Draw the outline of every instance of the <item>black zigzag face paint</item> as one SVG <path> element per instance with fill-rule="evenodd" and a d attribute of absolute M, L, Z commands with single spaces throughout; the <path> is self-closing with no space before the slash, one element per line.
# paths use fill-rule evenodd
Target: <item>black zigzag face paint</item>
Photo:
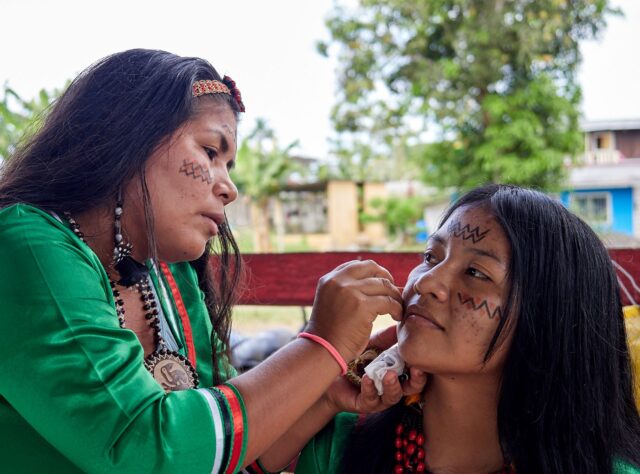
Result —
<path fill-rule="evenodd" d="M 213 175 L 209 170 L 193 161 L 184 160 L 182 165 L 179 170 L 179 172 L 188 176 L 189 176 L 198 181 L 205 182 L 209 184 L 213 183 Z"/>
<path fill-rule="evenodd" d="M 500 306 L 496 304 L 492 311 L 486 298 L 479 303 L 477 303 L 472 296 L 464 295 L 459 292 L 457 293 L 458 299 L 461 305 L 466 306 L 472 309 L 477 312 L 480 312 L 486 315 L 489 319 L 493 319 L 497 317 L 499 320 L 502 316 L 502 310 Z"/>
<path fill-rule="evenodd" d="M 468 224 L 464 226 L 458 221 L 454 221 L 449 224 L 447 229 L 449 233 L 456 237 L 461 238 L 464 240 L 471 240 L 474 244 L 479 242 L 484 239 L 489 232 L 489 230 L 480 230 L 480 226 L 473 227 Z"/>

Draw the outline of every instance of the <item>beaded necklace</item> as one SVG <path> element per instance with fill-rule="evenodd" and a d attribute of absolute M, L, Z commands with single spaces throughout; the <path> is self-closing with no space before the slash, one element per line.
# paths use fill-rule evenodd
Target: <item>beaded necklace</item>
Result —
<path fill-rule="evenodd" d="M 422 404 L 420 401 L 420 395 L 413 395 L 405 399 L 405 409 L 400 422 L 395 426 L 395 438 L 394 443 L 395 449 L 394 458 L 395 462 L 393 474 L 430 474 L 426 466 L 426 454 L 424 448 L 425 437 L 423 433 L 422 418 Z M 512 464 L 506 463 L 501 469 L 491 474 L 515 474 L 516 471 Z"/>
<path fill-rule="evenodd" d="M 197 387 L 199 382 L 198 375 L 190 361 L 180 353 L 168 349 L 166 342 L 161 334 L 158 304 L 150 285 L 148 272 L 137 275 L 134 281 L 128 286 L 132 289 L 136 289 L 140 294 L 140 298 L 147 323 L 154 333 L 154 342 L 155 350 L 144 359 L 144 365 L 166 392 L 188 389 Z M 122 208 L 120 202 L 116 207 L 116 245 L 114 249 L 114 261 L 117 265 L 122 259 L 127 258 L 134 260 L 129 256 L 131 249 L 131 244 L 124 244 L 120 231 L 120 217 L 122 213 Z M 126 328 L 124 301 L 114 279 L 109 279 L 119 325 L 122 329 Z M 64 214 L 74 234 L 86 244 L 85 238 L 78 223 L 71 217 L 70 213 L 66 212 Z"/>

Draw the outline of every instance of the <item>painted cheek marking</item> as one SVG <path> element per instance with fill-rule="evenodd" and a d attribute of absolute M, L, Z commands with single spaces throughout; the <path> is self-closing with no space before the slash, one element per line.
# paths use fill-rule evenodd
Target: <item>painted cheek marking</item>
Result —
<path fill-rule="evenodd" d="M 481 232 L 479 227 L 471 228 L 469 224 L 468 224 L 463 227 L 460 222 L 456 221 L 449 224 L 447 229 L 449 233 L 456 237 L 462 238 L 463 240 L 467 240 L 471 239 L 474 244 L 482 240 L 489 233 L 489 229 Z"/>
<path fill-rule="evenodd" d="M 475 311 L 479 311 L 484 310 L 489 318 L 490 319 L 494 319 L 497 315 L 498 319 L 502 318 L 502 312 L 501 308 L 498 304 L 493 311 L 493 313 L 490 309 L 487 300 L 483 300 L 480 304 L 476 304 L 473 297 L 463 294 L 458 292 L 457 294 L 460 303 L 464 306 L 468 306 Z"/>
<path fill-rule="evenodd" d="M 209 170 L 202 166 L 192 161 L 190 162 L 184 160 L 182 165 L 179 170 L 179 173 L 185 174 L 186 176 L 190 176 L 197 181 L 199 179 L 203 182 L 210 184 L 212 184 L 213 180 L 213 174 Z"/>

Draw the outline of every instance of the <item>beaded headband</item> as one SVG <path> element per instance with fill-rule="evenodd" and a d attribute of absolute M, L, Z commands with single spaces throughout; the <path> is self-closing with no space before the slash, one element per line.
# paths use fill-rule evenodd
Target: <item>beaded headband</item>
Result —
<path fill-rule="evenodd" d="M 222 93 L 232 95 L 238 104 L 241 112 L 245 112 L 245 108 L 241 98 L 241 94 L 234 81 L 229 76 L 224 76 L 222 81 L 212 80 L 199 80 L 193 83 L 192 88 L 192 97 L 198 97 L 207 94 L 213 94 Z"/>
<path fill-rule="evenodd" d="M 229 88 L 223 83 L 219 81 L 213 80 L 199 80 L 194 83 L 192 87 L 193 89 L 192 91 L 193 97 L 198 97 L 205 94 L 226 93 L 225 94 L 231 95 Z"/>

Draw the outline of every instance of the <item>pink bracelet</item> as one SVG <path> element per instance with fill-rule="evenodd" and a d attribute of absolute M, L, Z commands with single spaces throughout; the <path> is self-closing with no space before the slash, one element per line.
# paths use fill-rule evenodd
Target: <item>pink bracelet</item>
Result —
<path fill-rule="evenodd" d="M 347 365 L 345 361 L 333 345 L 323 338 L 319 336 L 307 332 L 303 332 L 298 335 L 298 338 L 304 338 L 309 339 L 323 346 L 331 355 L 336 361 L 340 367 L 341 371 L 341 375 L 346 375 L 347 371 Z"/>

